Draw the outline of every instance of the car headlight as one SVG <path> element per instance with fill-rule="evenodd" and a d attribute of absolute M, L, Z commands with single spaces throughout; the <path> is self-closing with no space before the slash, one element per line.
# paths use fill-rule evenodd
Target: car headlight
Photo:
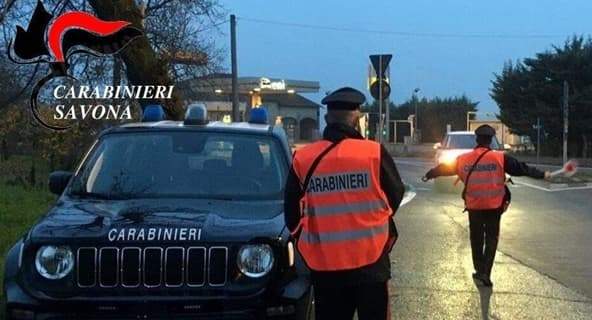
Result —
<path fill-rule="evenodd" d="M 237 259 L 237 264 L 240 271 L 248 277 L 259 278 L 264 276 L 269 273 L 273 266 L 274 262 L 274 257 L 272 247 L 266 244 L 257 244 L 255 245 L 246 245 L 240 248 Z"/>
<path fill-rule="evenodd" d="M 55 280 L 64 278 L 66 276 L 72 271 L 74 264 L 73 254 L 70 248 L 66 246 L 43 246 L 37 251 L 35 265 L 38 273 L 47 279 Z"/>

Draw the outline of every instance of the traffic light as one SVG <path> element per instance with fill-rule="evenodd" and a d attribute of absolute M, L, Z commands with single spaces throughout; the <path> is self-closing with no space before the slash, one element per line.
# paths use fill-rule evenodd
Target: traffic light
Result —
<path fill-rule="evenodd" d="M 391 88 L 389 84 L 389 79 L 387 78 L 383 79 L 373 78 L 375 79 L 371 79 L 370 88 L 370 92 L 373 97 L 378 100 L 382 97 L 382 99 L 383 99 L 387 98 L 390 94 L 391 92 Z M 382 83 L 382 96 L 380 93 L 381 81 Z"/>

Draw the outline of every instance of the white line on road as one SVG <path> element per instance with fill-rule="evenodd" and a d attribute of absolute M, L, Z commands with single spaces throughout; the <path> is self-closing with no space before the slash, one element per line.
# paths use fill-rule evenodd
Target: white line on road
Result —
<path fill-rule="evenodd" d="M 547 188 L 521 181 L 515 181 L 516 184 L 518 184 L 533 188 L 539 190 L 547 192 L 570 191 L 568 190 L 579 190 L 592 189 L 592 186 L 588 186 L 588 185 L 584 186 L 574 187 L 559 187 Z"/>
<path fill-rule="evenodd" d="M 539 190 L 549 192 L 552 190 L 543 187 L 532 184 L 525 182 L 519 181 L 515 181 L 516 184 L 522 185 L 533 188 Z"/>
<path fill-rule="evenodd" d="M 581 190 L 592 189 L 592 186 L 580 186 L 576 187 L 569 187 L 563 188 L 551 189 L 550 192 L 564 191 L 575 190 Z"/>
<path fill-rule="evenodd" d="M 394 159 L 395 163 L 398 164 L 406 165 L 424 168 L 427 166 L 431 166 L 430 165 L 431 162 L 427 161 L 414 161 L 404 160 Z"/>

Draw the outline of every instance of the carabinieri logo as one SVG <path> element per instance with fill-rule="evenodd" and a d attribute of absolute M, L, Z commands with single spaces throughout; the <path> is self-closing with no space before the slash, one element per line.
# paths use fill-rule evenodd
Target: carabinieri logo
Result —
<path fill-rule="evenodd" d="M 40 0 L 39 0 L 26 31 L 18 25 L 15 39 L 9 45 L 8 57 L 14 62 L 20 64 L 28 64 L 49 63 L 50 71 L 45 77 L 38 81 L 33 88 L 29 103 L 33 115 L 40 124 L 47 128 L 55 130 L 65 130 L 70 126 L 57 126 L 45 122 L 39 114 L 38 101 L 39 92 L 42 86 L 53 78 L 64 77 L 75 79 L 68 74 L 69 65 L 68 58 L 77 53 L 87 53 L 95 56 L 112 55 L 118 53 L 136 38 L 144 34 L 138 29 L 130 26 L 131 22 L 123 21 L 104 21 L 86 12 L 77 11 L 67 12 L 54 18 L 51 14 L 47 12 Z"/>

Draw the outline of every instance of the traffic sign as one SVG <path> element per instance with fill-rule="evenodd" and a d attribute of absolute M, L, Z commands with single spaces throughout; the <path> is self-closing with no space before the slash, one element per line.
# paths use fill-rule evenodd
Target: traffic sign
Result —
<path fill-rule="evenodd" d="M 369 57 L 376 76 L 375 78 L 369 75 L 369 87 L 371 95 L 378 101 L 380 119 L 379 117 L 377 140 L 379 143 L 387 139 L 388 141 L 389 133 L 388 135 L 389 128 L 384 126 L 385 122 L 389 124 L 389 108 L 384 106 L 385 102 L 388 106 L 388 100 L 391 90 L 388 77 L 388 66 L 392 58 L 392 54 L 382 54 L 380 55 L 370 55 Z"/>
<path fill-rule="evenodd" d="M 384 78 L 384 74 L 387 69 L 390 62 L 392 58 L 392 54 L 383 54 L 381 55 L 370 55 L 370 59 L 373 67 L 379 79 Z"/>

